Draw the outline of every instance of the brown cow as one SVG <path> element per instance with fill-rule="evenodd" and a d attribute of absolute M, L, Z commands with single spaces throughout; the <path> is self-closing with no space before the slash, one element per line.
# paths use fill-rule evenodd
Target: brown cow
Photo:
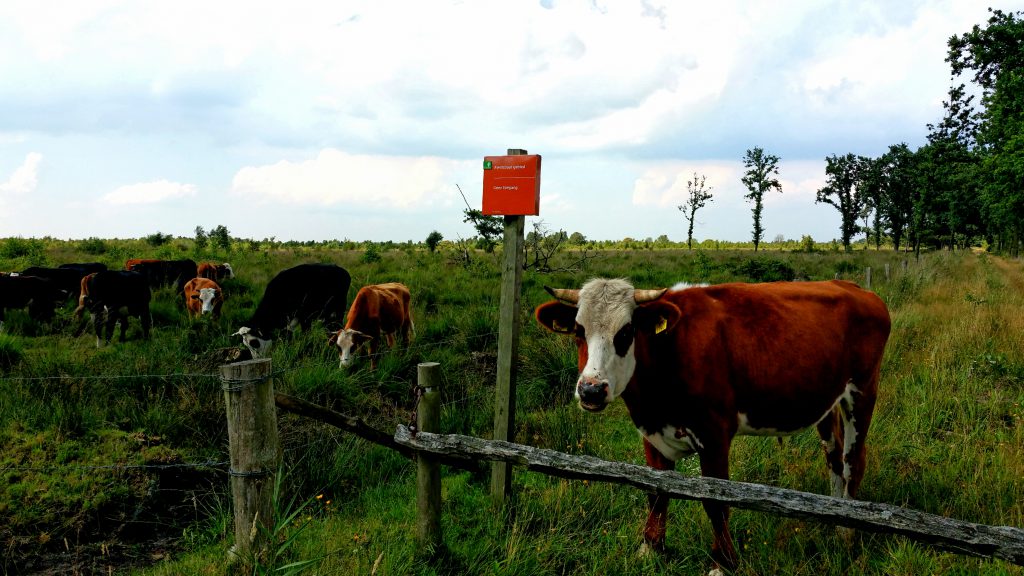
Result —
<path fill-rule="evenodd" d="M 73 316 L 76 319 L 80 319 L 83 313 L 83 310 L 88 306 L 89 300 L 89 286 L 90 280 L 96 275 L 96 271 L 83 276 L 80 282 L 80 287 L 78 305 L 74 311 Z"/>
<path fill-rule="evenodd" d="M 832 496 L 854 498 L 865 471 L 865 440 L 875 404 L 881 361 L 890 330 L 890 318 L 884 302 L 875 294 L 843 281 L 755 284 L 727 284 L 703 287 L 677 286 L 670 290 L 636 290 L 624 280 L 594 279 L 578 290 L 548 290 L 557 300 L 538 306 L 535 318 L 551 331 L 576 336 L 579 376 L 574 390 L 581 408 L 596 413 L 621 396 L 643 438 L 648 466 L 670 471 L 681 457 L 697 452 L 703 475 L 728 480 L 730 443 L 737 434 L 785 436 L 813 426 L 821 436 L 832 477 Z M 710 501 L 702 503 L 713 527 L 712 573 L 736 566 L 737 558 L 728 528 L 728 506 Z M 669 499 L 652 493 L 643 550 L 664 548 Z"/>
<path fill-rule="evenodd" d="M 186 306 L 193 319 L 209 313 L 215 319 L 219 318 L 223 301 L 223 292 L 220 286 L 213 280 L 197 277 L 187 282 L 183 288 Z"/>
<path fill-rule="evenodd" d="M 331 335 L 328 345 L 337 345 L 339 356 L 339 366 L 344 367 L 350 365 L 354 359 L 356 353 L 363 344 L 367 344 L 372 369 L 375 365 L 376 356 L 382 335 L 390 347 L 395 345 L 395 334 L 400 335 L 405 342 L 410 342 L 413 331 L 409 289 L 399 282 L 365 286 L 359 290 L 348 313 L 346 327 Z"/>
<path fill-rule="evenodd" d="M 203 262 L 198 265 L 197 272 L 197 277 L 210 279 L 219 282 L 226 279 L 234 279 L 234 272 L 230 263 L 217 264 L 210 262 Z"/>

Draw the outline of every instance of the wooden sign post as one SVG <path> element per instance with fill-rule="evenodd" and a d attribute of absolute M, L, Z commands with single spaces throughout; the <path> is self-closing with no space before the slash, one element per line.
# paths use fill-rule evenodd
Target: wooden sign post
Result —
<path fill-rule="evenodd" d="M 484 182 L 483 213 L 489 215 L 504 215 L 504 234 L 499 322 L 498 348 L 493 440 L 514 440 L 514 428 L 517 364 L 520 328 L 520 296 L 523 265 L 525 261 L 524 242 L 525 215 L 538 215 L 539 209 L 540 155 L 527 155 L 526 150 L 508 149 L 508 156 L 484 158 Z M 508 462 L 494 462 L 492 466 L 491 493 L 495 502 L 503 503 L 511 490 L 512 468 Z"/>

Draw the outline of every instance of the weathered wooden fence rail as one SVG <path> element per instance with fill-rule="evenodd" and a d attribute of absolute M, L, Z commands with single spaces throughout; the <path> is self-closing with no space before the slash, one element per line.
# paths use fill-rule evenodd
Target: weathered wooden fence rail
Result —
<path fill-rule="evenodd" d="M 469 436 L 434 434 L 420 431 L 414 437 L 405 426 L 399 426 L 394 437 L 396 442 L 411 449 L 440 456 L 500 461 L 559 477 L 594 480 L 628 485 L 650 492 L 656 492 L 680 499 L 717 501 L 736 507 L 801 519 L 812 520 L 875 532 L 894 533 L 950 551 L 967 555 L 998 558 L 1024 567 L 1024 529 L 970 523 L 891 505 L 838 498 L 761 485 L 703 477 L 688 477 L 673 471 L 660 471 L 646 466 L 606 461 L 591 456 L 578 456 L 501 441 L 485 440 Z"/>

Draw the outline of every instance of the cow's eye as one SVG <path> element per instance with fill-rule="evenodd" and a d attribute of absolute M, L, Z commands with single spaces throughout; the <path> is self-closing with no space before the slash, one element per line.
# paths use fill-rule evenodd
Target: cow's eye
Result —
<path fill-rule="evenodd" d="M 634 335 L 634 331 L 631 324 L 626 324 L 623 328 L 618 331 L 613 338 L 613 344 L 616 354 L 621 357 L 624 357 L 633 343 Z"/>
<path fill-rule="evenodd" d="M 578 323 L 576 323 L 575 328 L 575 336 L 578 338 L 585 339 L 585 330 L 583 326 Z"/>

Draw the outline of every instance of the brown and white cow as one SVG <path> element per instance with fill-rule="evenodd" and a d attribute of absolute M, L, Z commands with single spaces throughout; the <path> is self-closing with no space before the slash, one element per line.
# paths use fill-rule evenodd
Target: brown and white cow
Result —
<path fill-rule="evenodd" d="M 351 364 L 361 346 L 367 345 L 370 358 L 371 368 L 375 366 L 375 361 L 381 338 L 384 338 L 389 346 L 394 346 L 396 333 L 407 343 L 411 340 L 413 329 L 409 289 L 400 282 L 364 286 L 358 291 L 349 310 L 345 327 L 331 335 L 328 344 L 338 346 L 339 366 L 344 367 Z"/>
<path fill-rule="evenodd" d="M 577 400 L 582 408 L 596 413 L 621 396 L 644 440 L 647 464 L 655 469 L 673 469 L 678 459 L 697 452 L 703 476 L 729 479 L 729 447 L 737 434 L 782 436 L 815 426 L 822 439 L 835 497 L 854 498 L 864 473 L 866 436 L 874 407 L 883 353 L 890 330 L 890 318 L 884 302 L 873 293 L 843 281 L 755 284 L 726 284 L 702 287 L 677 286 L 670 290 L 637 290 L 623 279 L 593 279 L 579 289 L 547 290 L 557 299 L 536 308 L 536 320 L 552 331 L 575 336 L 578 352 Z M 712 574 L 735 566 L 738 560 L 728 528 L 728 506 L 709 501 L 703 504 L 713 527 Z M 664 496 L 650 495 L 644 549 L 663 549 L 669 500 Z"/>
<path fill-rule="evenodd" d="M 213 280 L 197 277 L 187 282 L 183 288 L 186 307 L 192 317 L 197 318 L 205 314 L 210 314 L 215 319 L 219 318 L 223 302 L 223 292 L 220 286 Z"/>
<path fill-rule="evenodd" d="M 197 277 L 210 279 L 216 282 L 221 282 L 222 280 L 234 278 L 234 273 L 231 264 L 227 263 L 217 264 L 210 262 L 200 262 L 197 268 Z"/>
<path fill-rule="evenodd" d="M 76 319 L 80 319 L 82 317 L 84 309 L 88 306 L 89 300 L 89 287 L 91 280 L 96 274 L 98 272 L 92 272 L 82 277 L 80 281 L 80 286 L 78 304 L 72 316 Z"/>

